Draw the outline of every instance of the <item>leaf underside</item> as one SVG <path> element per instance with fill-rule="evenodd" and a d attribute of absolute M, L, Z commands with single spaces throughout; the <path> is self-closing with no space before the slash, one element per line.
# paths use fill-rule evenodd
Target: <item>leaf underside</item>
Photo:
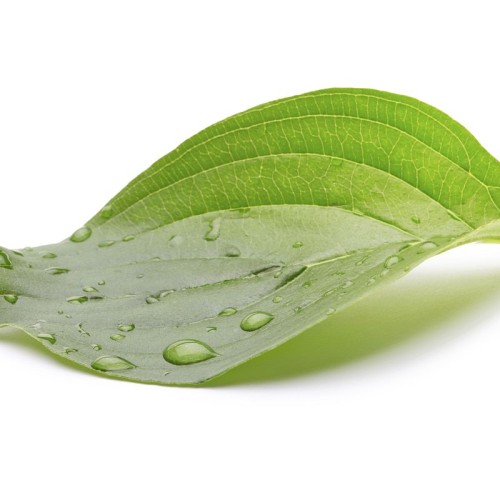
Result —
<path fill-rule="evenodd" d="M 195 135 L 131 182 L 73 237 L 57 244 L 17 252 L 0 248 L 0 323 L 24 330 L 55 353 L 89 368 L 116 377 L 163 384 L 190 384 L 202 382 L 276 346 L 391 280 L 398 278 L 430 256 L 469 241 L 485 241 L 499 237 L 500 165 L 463 127 L 439 110 L 411 98 L 373 90 L 351 89 L 328 89 L 268 103 L 224 120 Z"/>

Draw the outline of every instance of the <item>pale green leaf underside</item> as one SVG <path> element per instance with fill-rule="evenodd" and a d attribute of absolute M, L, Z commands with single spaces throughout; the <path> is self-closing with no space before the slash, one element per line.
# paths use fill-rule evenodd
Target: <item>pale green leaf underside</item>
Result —
<path fill-rule="evenodd" d="M 462 243 L 499 237 L 500 166 L 463 127 L 436 109 L 411 98 L 372 90 L 329 89 L 268 103 L 225 120 L 197 134 L 134 180 L 85 226 L 93 233 L 81 242 L 66 241 L 17 253 L 3 248 L 0 259 L 0 323 L 18 326 L 56 353 L 99 372 L 135 380 L 167 384 L 185 384 L 205 381 L 279 344 L 383 284 L 403 275 L 425 258 Z"/>

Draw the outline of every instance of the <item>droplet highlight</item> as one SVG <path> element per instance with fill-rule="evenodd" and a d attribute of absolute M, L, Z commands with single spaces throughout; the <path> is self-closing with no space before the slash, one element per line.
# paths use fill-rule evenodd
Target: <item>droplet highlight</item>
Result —
<path fill-rule="evenodd" d="M 93 369 L 105 372 L 125 370 L 135 368 L 136 366 L 127 360 L 123 358 L 115 356 L 103 356 L 96 359 L 91 365 Z"/>
<path fill-rule="evenodd" d="M 389 269 L 395 266 L 399 263 L 401 259 L 399 256 L 395 255 L 394 255 L 387 258 L 384 263 L 384 267 L 388 269 Z"/>
<path fill-rule="evenodd" d="M 222 316 L 222 317 L 235 315 L 237 311 L 235 308 L 229 307 L 228 307 L 219 312 L 218 316 Z"/>
<path fill-rule="evenodd" d="M 114 212 L 113 207 L 110 205 L 106 205 L 106 206 L 102 208 L 99 214 L 101 218 L 108 219 L 112 217 Z"/>
<path fill-rule="evenodd" d="M 163 358 L 168 362 L 175 365 L 187 365 L 197 363 L 211 359 L 218 355 L 210 346 L 200 341 L 191 339 L 184 340 L 181 340 L 169 345 L 163 352 Z"/>
<path fill-rule="evenodd" d="M 265 312 L 257 311 L 258 312 L 251 313 L 244 318 L 243 319 L 240 324 L 240 328 L 245 331 L 249 331 L 249 332 L 257 330 L 265 326 L 274 319 L 273 315 Z"/>
<path fill-rule="evenodd" d="M 18 301 L 18 296 L 14 294 L 6 294 L 3 296 L 5 301 L 13 305 Z"/>
<path fill-rule="evenodd" d="M 90 238 L 92 231 L 90 228 L 84 226 L 79 229 L 73 233 L 74 234 L 70 237 L 70 241 L 77 243 L 83 242 Z"/>
<path fill-rule="evenodd" d="M 133 324 L 122 324 L 118 326 L 118 330 L 122 332 L 130 332 L 134 330 L 135 329 L 135 325 Z"/>

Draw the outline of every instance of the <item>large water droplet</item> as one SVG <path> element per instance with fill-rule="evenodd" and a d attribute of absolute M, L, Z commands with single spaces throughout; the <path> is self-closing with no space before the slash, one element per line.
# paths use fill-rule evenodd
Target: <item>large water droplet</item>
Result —
<path fill-rule="evenodd" d="M 247 331 L 253 331 L 257 330 L 261 328 L 273 320 L 274 316 L 270 314 L 265 312 L 257 311 L 246 316 L 241 322 L 240 326 L 242 330 Z"/>
<path fill-rule="evenodd" d="M 126 336 L 121 334 L 115 334 L 110 336 L 110 339 L 116 341 L 120 341 L 126 338 Z"/>
<path fill-rule="evenodd" d="M 67 302 L 75 304 L 82 304 L 88 301 L 89 299 L 88 297 L 84 296 L 74 296 L 66 299 Z"/>
<path fill-rule="evenodd" d="M 134 330 L 135 329 L 135 325 L 133 324 L 122 324 L 118 326 L 118 330 L 124 332 L 129 332 Z"/>
<path fill-rule="evenodd" d="M 18 300 L 18 296 L 14 294 L 6 294 L 2 297 L 4 297 L 4 300 L 11 304 L 15 304 Z"/>
<path fill-rule="evenodd" d="M 219 312 L 218 316 L 230 316 L 236 314 L 237 310 L 235 308 L 229 307 Z"/>
<path fill-rule="evenodd" d="M 4 250 L 0 250 L 0 268 L 11 269 L 13 269 L 13 265 L 11 260 L 9 256 Z"/>
<path fill-rule="evenodd" d="M 81 242 L 85 241 L 91 236 L 92 232 L 93 231 L 89 228 L 84 226 L 79 229 L 73 233 L 74 234 L 70 237 L 70 241 L 78 243 Z"/>
<path fill-rule="evenodd" d="M 220 235 L 220 232 L 221 218 L 217 218 L 209 222 L 209 226 L 210 228 L 208 232 L 204 235 L 204 239 L 208 241 L 214 241 L 218 239 Z"/>
<path fill-rule="evenodd" d="M 100 212 L 99 214 L 101 218 L 107 219 L 111 218 L 113 215 L 113 211 L 114 213 L 113 207 L 110 205 L 106 205 Z"/>
<path fill-rule="evenodd" d="M 186 365 L 205 361 L 218 355 L 211 347 L 201 341 L 190 339 L 178 341 L 168 346 L 163 352 L 164 360 L 175 365 Z"/>
<path fill-rule="evenodd" d="M 106 372 L 111 371 L 117 371 L 135 368 L 136 366 L 127 360 L 120 357 L 114 356 L 103 356 L 96 359 L 91 365 L 92 368 L 97 370 Z"/>
<path fill-rule="evenodd" d="M 390 256 L 385 260 L 384 265 L 387 269 L 391 268 L 395 266 L 399 263 L 401 259 L 399 256 L 395 255 L 391 256 Z"/>
<path fill-rule="evenodd" d="M 69 272 L 69 269 L 63 268 L 53 267 L 49 267 L 51 268 L 46 268 L 44 271 L 52 275 L 56 275 L 65 274 Z"/>
<path fill-rule="evenodd" d="M 56 339 L 54 335 L 49 333 L 41 333 L 37 335 L 37 338 L 49 342 L 50 344 L 54 344 L 56 343 Z"/>

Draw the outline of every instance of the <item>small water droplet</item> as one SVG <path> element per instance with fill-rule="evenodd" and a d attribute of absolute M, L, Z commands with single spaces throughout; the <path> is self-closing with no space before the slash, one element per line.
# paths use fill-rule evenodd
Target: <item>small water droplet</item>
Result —
<path fill-rule="evenodd" d="M 121 334 L 114 334 L 110 336 L 110 339 L 116 341 L 120 341 L 126 338 L 126 336 Z"/>
<path fill-rule="evenodd" d="M 102 349 L 101 345 L 97 344 L 91 344 L 91 348 L 92 347 L 94 351 L 100 351 Z"/>
<path fill-rule="evenodd" d="M 89 299 L 88 297 L 84 296 L 74 296 L 66 299 L 67 302 L 69 303 L 78 304 L 82 304 L 88 301 Z"/>
<path fill-rule="evenodd" d="M 218 355 L 210 346 L 200 341 L 191 339 L 187 339 L 185 340 L 181 340 L 169 345 L 163 352 L 163 358 L 168 362 L 175 365 L 188 365 L 208 360 Z"/>
<path fill-rule="evenodd" d="M 11 304 L 15 304 L 18 300 L 18 296 L 14 294 L 6 294 L 2 297 L 4 297 L 4 300 Z"/>
<path fill-rule="evenodd" d="M 292 244 L 292 248 L 297 249 L 302 247 L 303 246 L 303 242 L 301 241 L 297 241 Z"/>
<path fill-rule="evenodd" d="M 135 239 L 135 236 L 130 234 L 131 235 L 127 235 L 122 238 L 122 241 L 125 242 L 131 241 Z"/>
<path fill-rule="evenodd" d="M 140 274 L 135 277 L 138 279 L 142 279 L 144 276 L 144 274 Z"/>
<path fill-rule="evenodd" d="M 220 232 L 221 218 L 219 217 L 209 222 L 209 226 L 210 228 L 208 232 L 204 235 L 204 239 L 207 241 L 214 241 L 218 239 L 220 235 Z"/>
<path fill-rule="evenodd" d="M 111 246 L 115 244 L 116 242 L 113 240 L 106 240 L 108 241 L 103 241 L 98 244 L 98 247 L 102 248 L 106 248 Z"/>
<path fill-rule="evenodd" d="M 83 288 L 82 287 L 82 291 L 87 292 L 95 292 L 99 291 L 95 288 L 91 286 L 87 286 Z"/>
<path fill-rule="evenodd" d="M 106 372 L 111 371 L 117 371 L 135 368 L 136 366 L 127 360 L 120 357 L 114 356 L 103 356 L 96 359 L 91 365 L 92 368 L 97 370 Z"/>
<path fill-rule="evenodd" d="M 311 286 L 312 282 L 311 281 L 307 281 L 305 282 L 304 282 L 302 286 L 304 287 L 302 288 L 309 288 Z"/>
<path fill-rule="evenodd" d="M 78 350 L 73 348 L 68 348 L 68 347 L 64 349 L 64 353 L 68 355 L 73 353 L 78 352 Z"/>
<path fill-rule="evenodd" d="M 169 295 L 173 293 L 176 290 L 164 290 L 159 293 L 159 298 L 165 298 Z"/>
<path fill-rule="evenodd" d="M 450 210 L 447 210 L 447 212 L 452 219 L 462 222 L 462 219 L 454 212 Z"/>
<path fill-rule="evenodd" d="M 208 326 L 206 329 L 207 333 L 212 332 L 217 330 L 217 327 L 215 326 Z"/>
<path fill-rule="evenodd" d="M 237 310 L 235 308 L 229 307 L 228 307 L 219 312 L 218 316 L 224 316 L 222 317 L 229 316 L 236 314 Z"/>
<path fill-rule="evenodd" d="M 261 328 L 273 320 L 274 316 L 270 314 L 265 312 L 258 311 L 249 314 L 241 321 L 240 326 L 242 330 L 251 332 L 257 330 Z"/>
<path fill-rule="evenodd" d="M 414 215 L 411 217 L 411 221 L 416 224 L 420 224 L 421 222 L 421 220 L 419 216 L 418 215 Z"/>
<path fill-rule="evenodd" d="M 272 299 L 273 303 L 278 303 L 282 301 L 282 297 L 280 296 L 276 296 Z"/>
<path fill-rule="evenodd" d="M 49 342 L 50 344 L 54 344 L 56 343 L 56 339 L 54 335 L 49 333 L 41 333 L 37 335 L 37 338 L 39 338 L 42 340 Z"/>
<path fill-rule="evenodd" d="M 56 253 L 48 252 L 42 255 L 42 258 L 49 259 L 53 259 L 57 257 Z"/>
<path fill-rule="evenodd" d="M 153 304 L 158 302 L 158 299 L 152 296 L 148 296 L 146 299 L 146 303 L 149 304 Z"/>
<path fill-rule="evenodd" d="M 135 329 L 135 325 L 133 324 L 122 324 L 118 326 L 118 330 L 124 332 L 130 332 L 134 330 Z"/>
<path fill-rule="evenodd" d="M 240 250 L 236 247 L 234 246 L 230 246 L 226 248 L 225 252 L 225 256 L 228 257 L 239 257 L 241 254 Z"/>
<path fill-rule="evenodd" d="M 385 268 L 389 269 L 395 266 L 402 260 L 399 256 L 395 255 L 391 255 L 393 256 L 390 256 L 385 260 L 384 265 Z"/>
<path fill-rule="evenodd" d="M 98 281 L 98 284 L 99 286 L 103 286 L 107 283 L 103 280 L 99 280 L 101 281 Z"/>
<path fill-rule="evenodd" d="M 69 272 L 69 269 L 63 268 L 53 267 L 49 267 L 51 268 L 46 268 L 44 271 L 52 275 L 58 275 L 65 274 Z"/>
<path fill-rule="evenodd" d="M 113 215 L 113 211 L 114 213 L 113 207 L 110 205 L 106 205 L 106 206 L 102 208 L 99 214 L 101 218 L 107 219 L 111 218 Z"/>
<path fill-rule="evenodd" d="M 0 268 L 11 269 L 9 270 L 13 269 L 13 265 L 9 255 L 4 250 L 0 250 Z"/>
<path fill-rule="evenodd" d="M 70 241 L 78 243 L 85 241 L 91 236 L 92 232 L 93 231 L 89 228 L 84 226 L 79 229 L 73 233 L 74 234 L 70 237 Z"/>
<path fill-rule="evenodd" d="M 416 252 L 419 254 L 435 249 L 438 245 L 435 243 L 431 241 L 428 241 L 421 244 L 418 251 Z"/>
<path fill-rule="evenodd" d="M 60 315 L 63 315 L 64 313 L 64 311 L 63 310 L 59 310 L 56 312 Z"/>

